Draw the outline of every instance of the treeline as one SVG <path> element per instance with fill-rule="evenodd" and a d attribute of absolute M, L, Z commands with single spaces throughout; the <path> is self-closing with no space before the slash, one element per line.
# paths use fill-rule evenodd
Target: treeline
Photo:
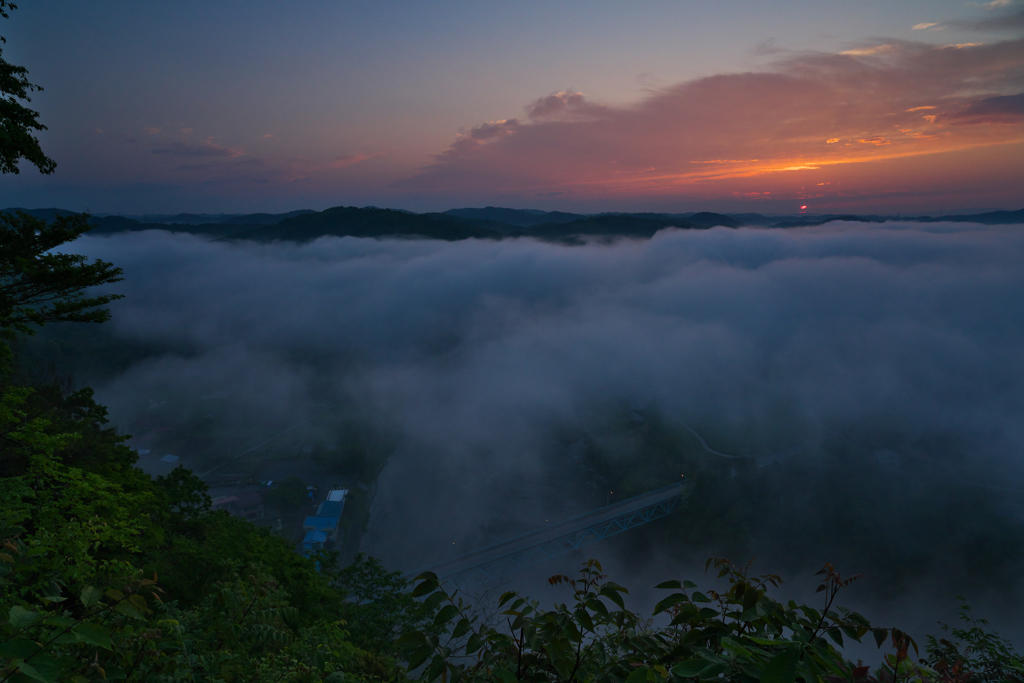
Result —
<path fill-rule="evenodd" d="M 87 389 L 76 390 L 17 372 L 11 342 L 50 322 L 104 322 L 112 295 L 85 297 L 85 289 L 118 281 L 121 273 L 113 264 L 55 251 L 90 228 L 84 217 L 60 217 L 51 224 L 24 214 L 0 215 L 0 589 L 0 683 L 114 681 L 398 681 L 413 678 L 448 681 L 679 681 L 734 680 L 746 683 L 792 683 L 796 681 L 1024 681 L 1024 663 L 1007 642 L 990 633 L 963 608 L 967 626 L 919 645 L 894 625 L 878 625 L 835 605 L 836 595 L 853 582 L 828 565 L 821 571 L 822 606 L 783 604 L 768 595 L 781 579 L 715 560 L 724 589 L 699 591 L 692 581 L 671 581 L 658 586 L 669 592 L 648 618 L 625 609 L 625 588 L 608 581 L 595 561 L 586 563 L 579 577 L 553 576 L 551 583 L 565 585 L 572 601 L 549 610 L 513 592 L 501 597 L 497 614 L 481 614 L 427 573 L 415 588 L 368 557 L 342 569 L 331 552 L 302 557 L 284 539 L 224 512 L 212 512 L 204 483 L 184 468 L 154 479 L 136 467 L 136 456 Z M 842 652 L 850 640 L 876 642 L 883 651 L 876 668 L 852 662 Z"/>
<path fill-rule="evenodd" d="M 133 217 L 113 216 L 94 216 L 92 234 L 109 234 L 155 230 L 188 233 L 219 240 L 276 241 L 303 243 L 327 236 L 341 237 L 434 239 L 447 241 L 525 237 L 565 244 L 581 244 L 589 241 L 619 238 L 649 239 L 660 230 L 671 227 L 682 229 L 705 229 L 718 226 L 733 228 L 749 225 L 777 228 L 812 227 L 835 221 L 881 223 L 889 221 L 920 222 L 972 222 L 992 225 L 1024 223 L 1024 209 L 967 215 L 901 217 L 897 216 L 840 214 L 781 216 L 768 216 L 750 213 L 731 215 L 708 212 L 675 214 L 655 213 L 610 213 L 591 215 L 500 208 L 462 209 L 420 214 L 402 210 L 340 206 L 321 211 L 301 210 L 278 214 L 209 215 L 197 214 L 158 215 Z M 25 212 L 34 217 L 48 220 L 75 215 L 63 209 L 38 209 Z M 4 213 L 13 214 L 18 209 L 5 209 Z"/>

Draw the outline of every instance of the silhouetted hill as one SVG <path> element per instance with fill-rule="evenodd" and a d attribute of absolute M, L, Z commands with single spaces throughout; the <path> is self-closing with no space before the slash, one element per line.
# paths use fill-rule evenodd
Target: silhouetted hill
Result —
<path fill-rule="evenodd" d="M 874 216 L 861 216 L 848 214 L 846 215 L 823 215 L 792 220 L 785 220 L 771 225 L 771 227 L 776 228 L 810 227 L 820 225 L 833 221 L 866 222 L 879 223 L 888 220 L 884 217 Z"/>
<path fill-rule="evenodd" d="M 469 225 L 464 221 L 441 218 L 441 214 L 427 215 L 412 214 L 388 209 L 362 209 L 354 207 L 335 207 L 322 212 L 305 214 L 283 220 L 274 225 L 256 227 L 232 235 L 230 239 L 248 239 L 262 241 L 280 240 L 306 242 L 325 236 L 384 237 L 425 237 L 452 241 L 470 238 L 500 238 L 502 233 Z"/>
<path fill-rule="evenodd" d="M 517 230 L 517 226 L 506 223 L 490 220 L 469 218 L 446 213 L 434 213 L 418 214 L 418 215 L 444 221 L 450 221 L 480 229 L 492 231 L 503 234 L 509 234 Z"/>
<path fill-rule="evenodd" d="M 76 212 L 55 208 L 31 209 L 27 209 L 16 207 L 3 209 L 3 213 L 9 213 L 22 212 L 39 219 L 47 221 L 52 221 L 59 216 L 65 216 L 74 215 Z"/>
<path fill-rule="evenodd" d="M 742 213 L 740 214 L 731 214 L 728 216 L 744 225 L 770 225 L 778 219 L 773 218 L 757 213 Z"/>
<path fill-rule="evenodd" d="M 96 227 L 90 230 L 90 234 L 111 234 L 125 232 L 135 232 L 147 230 L 159 230 L 217 237 L 224 237 L 250 226 L 242 226 L 218 223 L 193 224 L 185 223 L 148 223 L 121 216 L 94 216 L 89 219 Z"/>
<path fill-rule="evenodd" d="M 203 214 L 182 213 L 178 214 L 154 214 L 132 215 L 124 217 L 135 220 L 143 224 L 161 224 L 190 225 L 217 224 L 229 219 L 238 216 L 235 214 Z"/>
<path fill-rule="evenodd" d="M 267 225 L 276 224 L 285 219 L 316 212 L 312 210 L 297 210 L 281 214 L 259 213 L 231 216 L 220 221 L 221 224 L 229 225 Z"/>
<path fill-rule="evenodd" d="M 1024 223 L 1024 209 L 1013 211 L 997 211 L 971 215 L 958 215 L 935 217 L 923 217 L 910 219 L 923 222 L 971 222 L 991 225 L 1004 224 L 1020 224 Z"/>
<path fill-rule="evenodd" d="M 747 225 L 760 225 L 780 229 L 817 226 L 834 221 L 877 223 L 889 221 L 916 222 L 971 222 L 985 224 L 1024 224 L 1024 209 L 1013 211 L 993 211 L 971 215 L 927 216 L 901 216 L 838 214 L 764 216 L 754 213 L 728 215 L 710 212 L 675 214 L 651 213 L 606 213 L 588 216 L 568 213 L 494 207 L 453 209 L 442 213 L 415 214 L 409 211 L 371 207 L 335 207 L 322 212 L 299 210 L 278 214 L 155 214 L 143 216 L 93 216 L 89 219 L 96 226 L 90 234 L 107 234 L 153 230 L 180 232 L 220 239 L 280 240 L 306 242 L 324 236 L 384 237 L 420 237 L 445 240 L 476 238 L 528 237 L 574 243 L 585 237 L 613 238 L 618 237 L 649 238 L 662 228 L 703 229 L 719 226 L 735 228 Z M 27 209 L 8 208 L 2 212 L 23 211 L 37 218 L 50 221 L 76 212 L 57 208 Z"/>
<path fill-rule="evenodd" d="M 650 238 L 659 230 L 667 227 L 688 228 L 695 227 L 683 220 L 663 218 L 659 219 L 644 218 L 628 215 L 603 215 L 583 218 L 567 223 L 546 223 L 523 229 L 515 234 L 521 236 L 528 236 L 556 240 L 577 236 L 621 236 Z"/>
<path fill-rule="evenodd" d="M 718 226 L 737 228 L 745 224 L 743 222 L 727 215 L 709 212 L 700 212 L 695 214 L 690 215 L 686 220 L 695 227 L 708 228 Z"/>
<path fill-rule="evenodd" d="M 564 223 L 584 218 L 584 215 L 560 212 L 548 212 L 528 209 L 524 210 L 495 207 L 488 206 L 484 208 L 469 208 L 453 209 L 443 212 L 446 215 L 478 220 L 491 221 L 512 226 L 525 227 L 546 223 Z"/>
<path fill-rule="evenodd" d="M 718 226 L 722 226 L 735 228 L 745 224 L 732 217 L 722 214 L 709 212 L 689 213 L 620 212 L 607 212 L 595 215 L 595 217 L 615 216 L 662 222 L 668 225 L 675 225 L 681 222 L 686 223 L 695 228 L 706 228 Z"/>
<path fill-rule="evenodd" d="M 881 223 L 890 221 L 899 222 L 967 222 L 991 225 L 1004 224 L 1024 224 L 1024 209 L 1014 211 L 998 211 L 968 215 L 949 215 L 936 217 L 928 216 L 889 216 L 883 215 L 829 214 L 787 219 L 779 222 L 773 223 L 770 227 L 777 228 L 807 227 L 820 225 L 834 221 L 841 221 L 871 223 Z"/>

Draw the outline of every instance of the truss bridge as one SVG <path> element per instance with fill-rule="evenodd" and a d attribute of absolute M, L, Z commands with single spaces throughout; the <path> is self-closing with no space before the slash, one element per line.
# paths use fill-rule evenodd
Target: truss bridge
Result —
<path fill-rule="evenodd" d="M 405 576 L 410 579 L 425 571 L 433 571 L 440 579 L 461 585 L 488 581 L 650 522 L 670 514 L 676 507 L 686 491 L 686 484 L 679 483 L 656 489 L 526 533 L 423 568 Z"/>

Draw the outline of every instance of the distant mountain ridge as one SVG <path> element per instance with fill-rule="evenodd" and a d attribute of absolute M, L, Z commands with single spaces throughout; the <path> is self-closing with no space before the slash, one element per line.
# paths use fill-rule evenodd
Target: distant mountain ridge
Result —
<path fill-rule="evenodd" d="M 688 230 L 718 227 L 736 228 L 747 225 L 784 229 L 815 226 L 834 221 L 877 223 L 889 221 L 916 222 L 972 222 L 990 225 L 1005 224 L 1024 224 L 1024 209 L 1013 211 L 992 211 L 966 215 L 900 217 L 896 216 L 844 214 L 777 216 L 748 213 L 730 215 L 708 212 L 674 214 L 613 212 L 590 215 L 488 206 L 481 208 L 452 209 L 441 213 L 421 213 L 373 207 L 335 207 L 319 212 L 306 209 L 277 214 L 154 214 L 135 216 L 92 216 L 93 234 L 108 234 L 154 230 L 181 232 L 228 240 L 308 242 L 324 236 L 378 238 L 422 238 L 455 241 L 467 239 L 500 239 L 512 237 L 527 237 L 570 244 L 620 238 L 648 239 L 662 229 L 673 228 Z M 25 210 L 11 208 L 3 212 L 23 211 L 38 218 L 50 221 L 76 212 L 55 208 Z"/>

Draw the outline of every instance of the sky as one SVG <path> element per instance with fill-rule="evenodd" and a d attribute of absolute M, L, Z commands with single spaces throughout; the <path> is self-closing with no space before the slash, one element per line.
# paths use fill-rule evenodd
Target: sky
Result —
<path fill-rule="evenodd" d="M 281 211 L 342 205 L 372 205 L 421 211 L 488 205 L 580 211 L 680 211 L 837 212 L 944 212 L 1024 206 L 1024 2 L 794 0 L 782 2 L 688 0 L 523 2 L 276 2 L 269 0 L 161 3 L 26 1 L 1 26 L 4 59 L 28 67 L 31 80 L 46 88 L 31 100 L 48 130 L 39 135 L 45 151 L 59 163 L 55 175 L 41 177 L 33 168 L 0 180 L 0 205 L 36 208 L 51 206 L 102 213 Z"/>

